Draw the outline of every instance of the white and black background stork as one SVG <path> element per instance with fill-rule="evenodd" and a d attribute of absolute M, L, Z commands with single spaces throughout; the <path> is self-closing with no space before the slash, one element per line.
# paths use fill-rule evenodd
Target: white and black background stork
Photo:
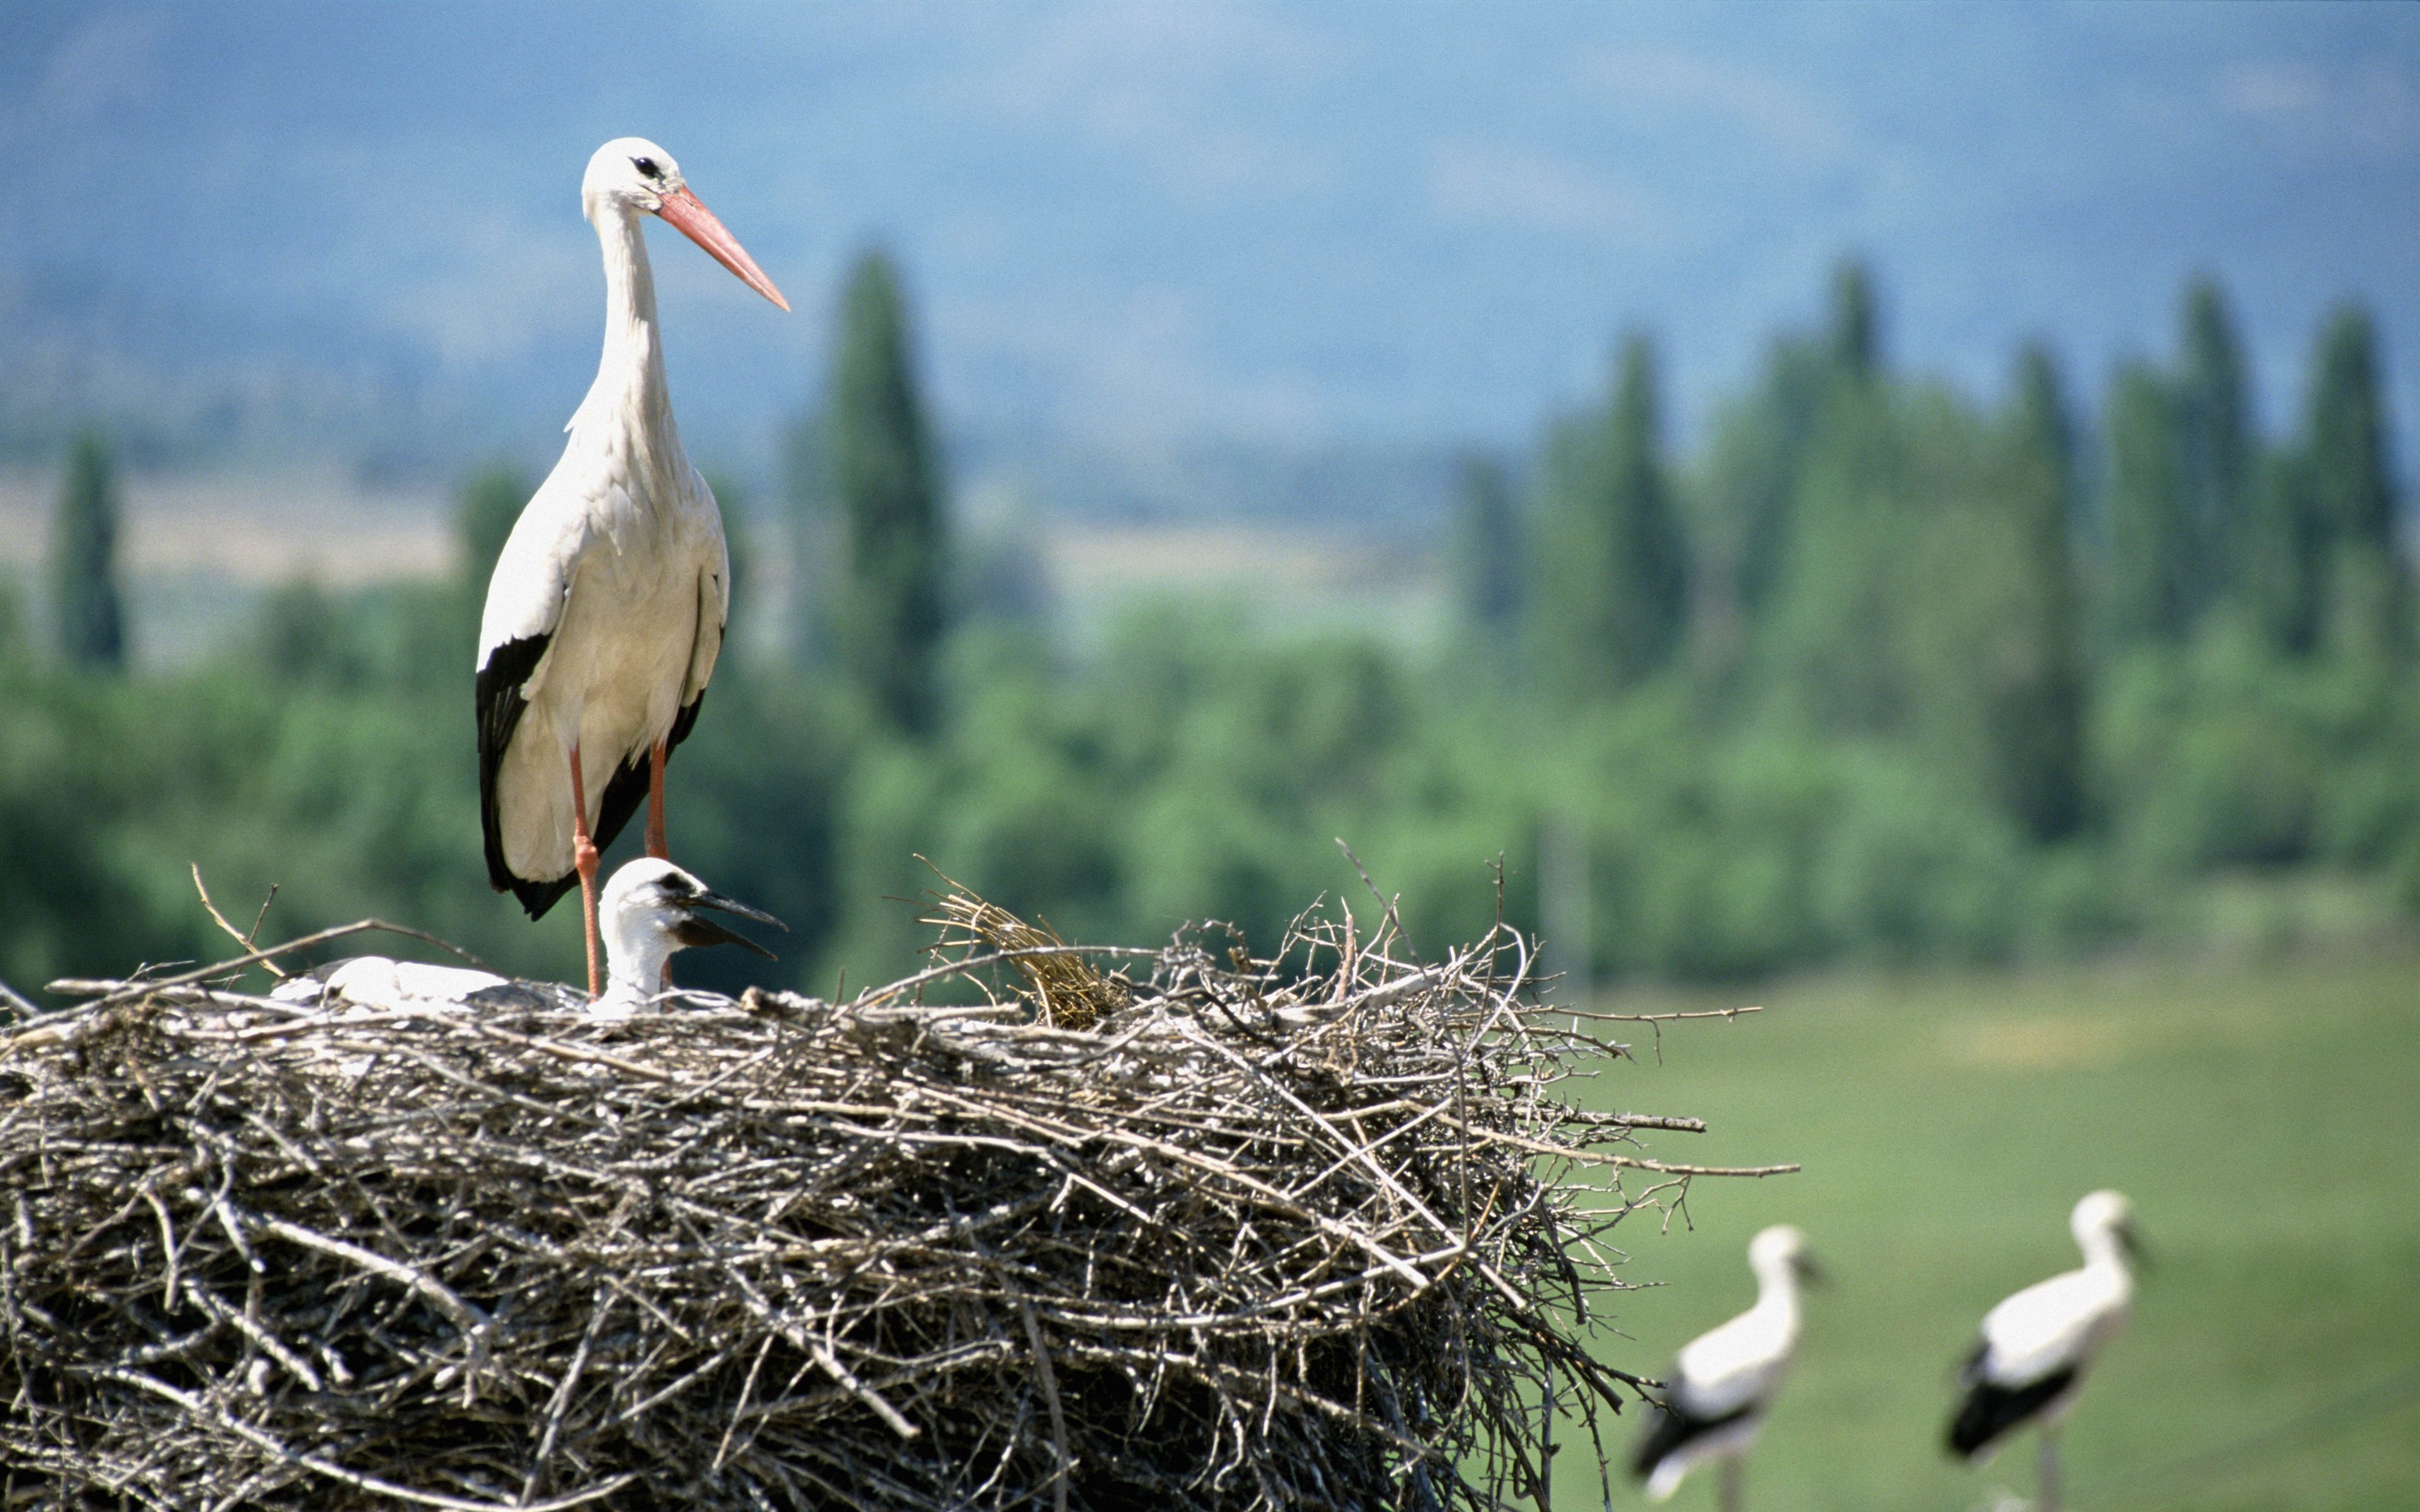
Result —
<path fill-rule="evenodd" d="M 2102 1189 L 2077 1201 L 2068 1225 L 2084 1263 L 2009 1295 L 1985 1314 L 1976 1344 L 1958 1373 L 1959 1399 L 1946 1435 L 1948 1452 L 1970 1463 L 1986 1463 L 2009 1438 L 2029 1430 L 2038 1437 L 2038 1512 L 2057 1512 L 2063 1489 L 2057 1434 L 2084 1391 L 2089 1373 L 2102 1352 L 2126 1326 L 2134 1294 L 2133 1270 L 2143 1255 L 2132 1207 L 2120 1193 Z"/>
<path fill-rule="evenodd" d="M 1747 1262 L 1758 1285 L 1755 1304 L 1747 1309 L 1682 1346 L 1666 1374 L 1659 1402 L 1648 1411 L 1632 1455 L 1631 1467 L 1654 1503 L 1668 1500 L 1693 1471 L 1709 1463 L 1717 1469 L 1723 1512 L 1738 1512 L 1743 1504 L 1744 1462 L 1779 1397 L 1796 1359 L 1802 1324 L 1802 1288 L 1823 1275 L 1803 1232 L 1785 1223 L 1761 1229 L 1747 1245 Z"/>

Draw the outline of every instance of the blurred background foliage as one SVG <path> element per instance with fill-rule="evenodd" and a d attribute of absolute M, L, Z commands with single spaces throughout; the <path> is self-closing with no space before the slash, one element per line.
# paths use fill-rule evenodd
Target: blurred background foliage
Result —
<path fill-rule="evenodd" d="M 1840 264 L 1821 330 L 1781 332 L 1686 456 L 1666 442 L 1656 339 L 1634 332 L 1614 343 L 1601 403 L 1544 421 L 1531 455 L 1468 456 L 1448 556 L 1459 622 L 1436 644 L 1276 621 L 1204 595 L 1127 605 L 1080 651 L 1053 624 L 1063 607 L 1016 538 L 968 532 L 952 503 L 900 271 L 876 252 L 845 279 L 830 372 L 786 454 L 791 625 L 749 630 L 771 548 L 723 481 L 737 579 L 734 636 L 697 733 L 672 769 L 675 854 L 721 887 L 790 921 L 779 980 L 821 990 L 908 968 L 930 865 L 1076 939 L 1151 941 L 1189 919 L 1223 918 L 1265 944 L 1315 895 L 1360 892 L 1333 839 L 1347 838 L 1424 941 L 1541 922 L 1536 860 L 1551 828 L 1585 856 L 1590 969 L 1630 978 L 1735 980 L 1825 962 L 2046 958 L 2216 929 L 2247 886 L 2363 900 L 2352 912 L 2391 928 L 2420 905 L 2420 689 L 2375 333 L 2357 305 L 2315 332 L 2303 411 L 2273 435 L 2254 425 L 2228 300 L 2206 279 L 2182 291 L 2175 361 L 2131 363 L 2090 395 L 2039 345 L 2012 354 L 2006 397 L 1987 403 L 1890 363 L 1883 297 L 1862 263 Z M 534 930 L 485 887 L 477 854 L 469 672 L 487 571 L 535 479 L 500 467 L 462 486 L 454 578 L 342 591 L 302 579 L 271 595 L 235 643 L 178 670 L 129 671 L 113 561 L 115 494 L 107 442 L 91 436 L 65 458 L 47 594 L 0 591 L 0 978 L 19 986 L 222 951 L 186 876 L 196 861 L 228 914 L 247 918 L 273 883 L 271 938 L 372 914 L 436 931 L 504 966 L 564 973 L 578 958 L 570 909 Z M 698 962 L 687 974 L 718 981 L 754 964 Z"/>

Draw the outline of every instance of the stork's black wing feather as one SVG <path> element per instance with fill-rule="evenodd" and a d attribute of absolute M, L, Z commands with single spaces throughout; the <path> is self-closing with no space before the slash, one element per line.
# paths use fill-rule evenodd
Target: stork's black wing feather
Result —
<path fill-rule="evenodd" d="M 1696 1438 L 1747 1418 L 1761 1404 L 1752 1400 L 1729 1412 L 1713 1416 L 1697 1416 L 1672 1405 L 1668 1398 L 1652 1404 L 1655 1414 L 1648 1432 L 1640 1439 L 1631 1460 L 1633 1474 L 1644 1480 L 1663 1459 Z"/>
<path fill-rule="evenodd" d="M 1983 1379 L 1991 1349 L 1988 1339 L 1978 1338 L 1972 1351 L 1961 1364 L 1956 1379 L 1961 1385 L 1971 1386 Z"/>
<path fill-rule="evenodd" d="M 1947 1430 L 1947 1443 L 1954 1457 L 1971 1461 L 2007 1434 L 2024 1424 L 2068 1390 L 2077 1378 L 2078 1370 L 2071 1365 L 2018 1387 L 1999 1385 L 1984 1379 L 1977 1367 L 1968 1393 Z"/>
<path fill-rule="evenodd" d="M 507 640 L 495 647 L 476 672 L 475 692 L 481 812 L 486 858 L 493 889 L 513 892 L 532 918 L 541 918 L 564 893 L 578 884 L 574 873 L 545 881 L 519 877 L 507 868 L 503 850 L 497 780 L 504 755 L 528 704 L 521 691 L 551 642 L 551 633 Z"/>

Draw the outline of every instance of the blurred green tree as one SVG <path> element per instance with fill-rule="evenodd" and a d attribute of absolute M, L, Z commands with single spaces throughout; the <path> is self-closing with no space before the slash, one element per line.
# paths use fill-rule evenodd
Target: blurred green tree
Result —
<path fill-rule="evenodd" d="M 1718 409 L 1699 489 L 1694 490 L 1697 514 L 1692 632 L 1698 662 L 1717 678 L 1738 667 L 1758 620 L 1769 607 L 1796 528 L 1794 509 L 1819 420 L 1837 376 L 1819 345 L 1803 337 L 1784 336 L 1773 343 L 1761 381 L 1746 397 Z"/>
<path fill-rule="evenodd" d="M 1835 386 L 1819 412 L 1793 492 L 1791 536 L 1768 608 L 1757 624 L 1751 661 L 1760 703 L 1794 722 L 1827 732 L 1905 734 L 1909 729 L 1915 673 L 1907 657 L 1917 648 L 1909 622 L 1916 568 L 1940 495 L 1925 475 L 1931 467 L 1918 419 L 1889 385 Z"/>
<path fill-rule="evenodd" d="M 508 462 L 490 462 L 463 482 L 455 504 L 455 578 L 449 589 L 458 605 L 427 605 L 433 616 L 422 625 L 396 625 L 409 643 L 405 656 L 452 671 L 476 659 L 476 636 L 487 602 L 487 580 L 496 574 L 496 563 L 535 489 L 525 471 Z M 263 627 L 273 640 L 282 632 L 274 616 Z M 294 600 L 293 610 L 308 607 L 302 600 Z"/>
<path fill-rule="evenodd" d="M 2188 288 L 2182 313 L 2182 363 L 2176 388 L 2177 423 L 2180 434 L 2180 476 L 2187 516 L 2197 543 L 2192 603 L 2196 613 L 2235 592 L 2248 575 L 2246 514 L 2251 478 L 2253 444 L 2242 356 L 2231 312 L 2216 282 L 2206 276 L 2196 278 Z"/>
<path fill-rule="evenodd" d="M 1453 554 L 1459 607 L 1466 623 L 1486 636 L 1501 637 L 1515 624 L 1522 609 L 1523 529 L 1507 467 L 1497 457 L 1476 454 L 1465 456 L 1458 466 L 1457 511 Z"/>
<path fill-rule="evenodd" d="M 2058 368 L 2045 347 L 2032 343 L 2018 357 L 2009 500 L 2017 532 L 2009 575 L 2019 580 L 2020 623 L 2010 626 L 2015 655 L 1994 670 L 2007 676 L 2007 692 L 1994 712 L 1997 794 L 2005 810 L 2036 840 L 2055 840 L 2072 830 L 2082 814 L 2085 672 L 2077 624 L 2078 595 L 2074 579 L 2075 454 L 2073 432 Z"/>
<path fill-rule="evenodd" d="M 2357 305 L 2337 310 L 2322 333 L 2315 357 L 2305 443 L 2310 507 L 2324 548 L 2318 562 L 2324 575 L 2324 633 L 2337 645 L 2386 653 L 2401 644 L 2409 570 L 2396 541 L 2396 503 L 2373 324 L 2367 311 Z"/>
<path fill-rule="evenodd" d="M 2249 490 L 2238 574 L 2238 595 L 2272 649 L 2292 655 L 2308 655 L 2317 644 L 2322 594 L 2322 534 L 2312 499 L 2308 455 L 2300 445 L 2272 448 L 2259 458 Z"/>
<path fill-rule="evenodd" d="M 31 648 L 24 620 L 23 598 L 18 583 L 12 576 L 0 572 L 0 669 L 12 668 L 28 660 Z"/>
<path fill-rule="evenodd" d="M 88 432 L 74 442 L 54 518 L 50 552 L 53 606 L 58 652 L 69 664 L 92 671 L 114 671 L 123 668 L 128 653 L 116 557 L 120 508 L 111 448 L 98 432 Z"/>
<path fill-rule="evenodd" d="M 1548 684 L 1581 701 L 1617 694 L 1640 683 L 1669 662 L 1685 623 L 1688 563 L 1661 449 L 1656 360 L 1652 341 L 1635 333 L 1622 344 L 1609 409 L 1563 429 L 1550 447 L 1540 542 L 1539 594 L 1531 622 Z"/>
<path fill-rule="evenodd" d="M 1759 624 L 1772 608 L 1805 523 L 1798 518 L 1807 465 L 1831 406 L 1872 380 L 1881 371 L 1880 312 L 1871 271 L 1864 260 L 1847 255 L 1834 267 L 1824 328 L 1819 337 L 1783 335 L 1772 343 L 1762 378 L 1749 396 L 1719 409 L 1694 503 L 1690 633 L 1699 668 L 1720 683 L 1743 664 Z"/>
<path fill-rule="evenodd" d="M 457 579 L 474 618 L 484 602 L 489 581 L 506 541 L 534 490 L 525 473 L 509 463 L 496 462 L 476 472 L 462 486 L 454 523 L 457 555 Z"/>
<path fill-rule="evenodd" d="M 2102 637 L 2112 651 L 2146 642 L 2173 643 L 2183 640 L 2193 620 L 2195 551 L 2193 526 L 2186 510 L 2177 398 L 2171 384 L 2151 365 L 2138 361 L 2124 365 L 2116 376 L 2104 420 L 2105 472 L 2101 511 L 2104 535 L 2099 587 Z"/>
<path fill-rule="evenodd" d="M 257 625 L 257 663 L 271 678 L 284 683 L 321 681 L 350 685 L 361 681 L 362 671 L 347 643 L 353 627 L 346 611 L 315 578 L 299 578 L 276 589 L 262 603 Z"/>
<path fill-rule="evenodd" d="M 946 622 L 941 594 L 946 553 L 945 522 L 926 410 L 916 376 L 908 317 L 896 270 L 887 255 L 872 250 L 861 256 L 846 282 L 825 421 L 831 489 L 845 532 L 844 566 L 832 587 L 832 641 L 843 670 L 890 722 L 909 735 L 930 734 L 938 722 L 936 660 Z"/>
<path fill-rule="evenodd" d="M 1839 375 L 1860 381 L 1874 378 L 1883 366 L 1877 298 L 1870 268 L 1861 257 L 1848 256 L 1837 263 L 1832 279 L 1825 347 L 1831 363 Z"/>
<path fill-rule="evenodd" d="M 835 545 L 844 537 L 836 517 L 829 426 L 822 411 L 810 411 L 792 427 L 782 453 L 782 476 L 791 547 L 791 582 L 786 644 L 800 667 L 819 667 L 831 661 L 832 611 L 830 597 L 837 572 Z"/>

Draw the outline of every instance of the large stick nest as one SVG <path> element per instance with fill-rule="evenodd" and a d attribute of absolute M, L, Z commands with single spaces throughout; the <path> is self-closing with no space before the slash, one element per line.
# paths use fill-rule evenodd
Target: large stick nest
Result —
<path fill-rule="evenodd" d="M 1568 1094 L 1607 1049 L 1526 998 L 1527 948 L 1510 931 L 1423 965 L 1388 925 L 1357 941 L 1348 914 L 1305 921 L 1275 959 L 1250 959 L 1218 931 L 1186 935 L 1111 976 L 981 901 L 956 895 L 942 964 L 842 1004 L 759 991 L 604 1023 L 534 993 L 523 1009 L 435 1005 L 391 1012 L 274 1002 L 208 982 L 124 984 L 0 1042 L 0 1506 L 555 1507 L 1461 1507 L 1544 1499 L 1541 1402 L 1588 1426 L 1638 1381 L 1590 1353 L 1596 1298 L 1616 1285 L 1603 1233 L 1649 1194 L 1623 1195 L 1621 1169 L 1673 1170 L 1617 1150 L 1637 1127 L 1697 1128 L 1695 1121 L 1583 1111 Z"/>

